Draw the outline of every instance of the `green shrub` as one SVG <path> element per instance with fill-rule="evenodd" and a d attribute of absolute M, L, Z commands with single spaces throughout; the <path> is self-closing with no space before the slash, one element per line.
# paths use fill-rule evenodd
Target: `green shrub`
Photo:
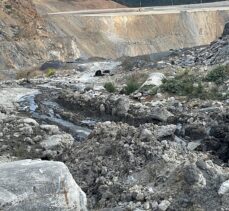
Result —
<path fill-rule="evenodd" d="M 227 66 L 219 66 L 215 68 L 208 73 L 205 79 L 207 80 L 205 81 L 215 82 L 217 84 L 221 84 L 226 80 L 228 79 L 229 75 L 229 67 Z"/>
<path fill-rule="evenodd" d="M 113 93 L 117 90 L 116 89 L 115 85 L 111 82 L 108 82 L 104 84 L 104 87 L 108 92 Z"/>
<path fill-rule="evenodd" d="M 208 73 L 206 77 L 197 76 L 197 75 L 187 71 L 187 70 L 181 74 L 176 76 L 175 77 L 171 79 L 167 79 L 163 80 L 163 84 L 160 87 L 161 91 L 180 96 L 186 96 L 190 98 L 210 99 L 217 100 L 222 100 L 227 99 L 227 98 L 229 94 L 227 93 L 223 93 L 218 85 L 222 83 L 226 80 L 228 80 L 229 74 L 229 66 L 219 66 Z M 205 81 L 211 81 L 215 83 L 217 84 L 213 87 L 209 87 L 207 82 Z"/>
<path fill-rule="evenodd" d="M 54 75 L 55 75 L 55 70 L 50 68 L 49 68 L 46 73 L 46 77 L 50 77 Z"/>
<path fill-rule="evenodd" d="M 152 95 L 156 95 L 158 90 L 158 86 L 152 85 L 146 85 L 140 88 L 140 90 L 141 92 L 148 93 L 148 94 L 154 96 Z"/>
<path fill-rule="evenodd" d="M 8 10 L 11 10 L 12 8 L 12 6 L 7 4 L 6 6 L 5 4 L 5 8 Z"/>
<path fill-rule="evenodd" d="M 217 86 L 209 89 L 210 88 L 205 87 L 203 81 L 202 83 L 203 78 L 194 77 L 193 75 L 188 75 L 186 72 L 185 74 L 176 76 L 175 78 L 171 79 L 163 80 L 163 84 L 160 87 L 162 91 L 180 96 L 186 96 L 190 98 L 211 99 L 218 100 L 222 100 L 227 98 L 228 94 L 227 94 L 223 96 L 223 95 Z"/>
<path fill-rule="evenodd" d="M 132 75 L 127 79 L 126 85 L 124 89 L 125 94 L 129 95 L 130 94 L 134 92 L 140 88 L 141 86 L 146 80 L 148 76 L 146 74 L 142 73 L 136 73 Z"/>
<path fill-rule="evenodd" d="M 205 95 L 205 91 L 201 81 L 202 80 L 191 75 L 190 76 L 186 70 L 183 74 L 179 75 L 174 78 L 170 79 L 165 79 L 162 81 L 163 83 L 160 88 L 161 88 L 162 91 L 172 94 L 175 94 L 179 96 L 198 97 L 202 98 L 203 95 Z"/>
<path fill-rule="evenodd" d="M 163 80 L 163 84 L 161 86 L 162 90 L 169 93 L 176 94 L 181 96 L 184 95 L 188 95 L 192 93 L 194 89 L 194 80 L 193 82 L 191 78 L 181 79 L 176 77 L 172 79 Z"/>
<path fill-rule="evenodd" d="M 126 84 L 125 89 L 125 93 L 128 95 L 134 92 L 140 88 L 141 84 L 137 81 L 132 78 L 133 79 L 129 79 Z"/>

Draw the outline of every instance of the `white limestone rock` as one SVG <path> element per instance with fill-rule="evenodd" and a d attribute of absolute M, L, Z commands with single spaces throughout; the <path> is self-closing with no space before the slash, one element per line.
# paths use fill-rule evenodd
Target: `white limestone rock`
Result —
<path fill-rule="evenodd" d="M 0 210 L 6 210 L 10 211 L 21 210 L 31 210 L 35 211 L 50 210 L 57 210 L 66 211 L 70 210 L 81 211 L 86 211 L 87 202 L 85 193 L 81 189 L 76 183 L 65 164 L 60 162 L 33 160 L 22 160 L 13 162 L 0 164 Z"/>

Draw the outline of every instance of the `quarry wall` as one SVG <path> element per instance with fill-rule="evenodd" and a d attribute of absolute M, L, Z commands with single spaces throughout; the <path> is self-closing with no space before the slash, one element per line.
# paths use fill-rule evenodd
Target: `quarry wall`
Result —
<path fill-rule="evenodd" d="M 175 11 L 157 12 L 150 14 L 147 13 L 143 14 L 140 13 L 136 14 L 121 14 L 90 16 L 81 16 L 72 14 L 54 15 L 49 17 L 49 23 L 54 33 L 60 36 L 70 36 L 75 38 L 81 56 L 97 56 L 107 58 L 116 58 L 124 55 L 131 56 L 141 55 L 164 51 L 168 51 L 170 49 L 174 49 L 208 44 L 214 40 L 222 34 L 225 23 L 229 20 L 229 9 L 224 9 L 218 10 L 216 9 L 208 10 L 181 11 Z"/>
<path fill-rule="evenodd" d="M 218 7 L 220 8 L 203 9 L 181 10 L 151 11 L 130 13 L 124 12 L 110 14 L 86 15 L 72 14 L 50 15 L 46 15 L 42 17 L 44 25 L 41 27 L 47 32 L 46 36 L 26 39 L 26 37 L 17 40 L 7 39 L 0 40 L 0 70 L 15 69 L 24 69 L 38 66 L 49 60 L 54 60 L 71 61 L 80 57 L 91 57 L 116 58 L 124 56 L 133 56 L 149 54 L 173 49 L 203 45 L 208 44 L 214 40 L 222 34 L 225 23 L 229 21 L 229 7 Z M 8 26 L 3 21 L 4 27 Z"/>

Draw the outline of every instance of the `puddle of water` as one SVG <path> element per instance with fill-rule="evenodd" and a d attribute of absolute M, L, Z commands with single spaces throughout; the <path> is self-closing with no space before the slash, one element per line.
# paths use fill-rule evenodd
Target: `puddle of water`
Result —
<path fill-rule="evenodd" d="M 95 126 L 96 122 L 95 120 L 87 119 L 84 120 L 80 122 L 82 123 L 89 126 L 90 127 Z"/>
<path fill-rule="evenodd" d="M 19 111 L 25 111 L 31 113 L 35 112 L 38 107 L 38 106 L 35 101 L 35 98 L 37 94 L 38 96 L 39 92 L 29 95 L 26 95 L 20 98 L 18 102 L 19 104 Z"/>
<path fill-rule="evenodd" d="M 91 133 L 91 129 L 87 128 L 88 127 L 83 127 L 76 125 L 71 122 L 62 119 L 59 114 L 54 112 L 54 108 L 58 108 L 60 106 L 55 102 L 50 101 L 42 102 L 42 106 L 45 106 L 45 110 L 48 111 L 43 114 L 44 113 L 39 113 L 38 108 L 38 106 L 35 100 L 35 97 L 40 93 L 34 93 L 36 94 L 27 95 L 20 98 L 18 102 L 19 104 L 19 111 L 27 112 L 30 113 L 33 118 L 47 122 L 50 124 L 54 124 L 57 125 L 62 128 L 67 132 L 72 134 L 74 138 L 75 138 L 80 141 L 84 140 Z M 94 125 L 94 121 L 85 120 L 85 124 L 90 125 Z"/>
<path fill-rule="evenodd" d="M 40 114 L 35 112 L 32 116 L 37 119 L 43 120 L 44 121 L 49 122 L 53 124 L 54 123 L 65 130 L 67 132 L 72 134 L 74 138 L 75 138 L 80 141 L 84 140 L 91 132 L 91 130 L 85 127 L 83 127 L 79 126 L 67 121 L 60 118 L 52 117 L 50 117 L 46 115 L 40 115 Z"/>

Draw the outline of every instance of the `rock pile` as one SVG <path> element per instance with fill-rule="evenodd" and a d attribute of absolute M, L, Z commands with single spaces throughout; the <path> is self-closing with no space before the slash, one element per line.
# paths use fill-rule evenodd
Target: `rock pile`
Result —
<path fill-rule="evenodd" d="M 61 133 L 58 127 L 54 125 L 39 125 L 34 119 L 26 118 L 22 118 L 12 115 L 3 115 L 0 113 L 2 115 L 0 118 L 0 139 L 1 145 L 0 149 L 1 155 L 7 154 L 21 158 L 38 158 L 53 159 L 62 153 L 64 149 L 70 148 L 73 143 L 73 139 L 71 135 Z"/>
<path fill-rule="evenodd" d="M 222 37 L 213 42 L 208 46 L 204 47 L 199 47 L 186 50 L 185 51 L 181 50 L 180 52 L 175 51 L 174 53 L 179 55 L 171 60 L 177 65 L 182 66 L 188 66 L 205 65 L 209 65 L 207 66 L 218 64 L 222 64 L 226 62 L 228 62 L 229 58 L 229 23 L 226 23 L 224 31 Z"/>
<path fill-rule="evenodd" d="M 218 166 L 211 161 L 209 156 L 200 152 L 193 152 L 188 150 L 184 141 L 174 135 L 176 128 L 174 125 L 161 126 L 150 124 L 144 124 L 137 128 L 126 124 L 118 123 L 105 122 L 97 125 L 94 131 L 86 142 L 74 147 L 67 153 L 63 155 L 62 159 L 66 162 L 77 182 L 87 194 L 89 202 L 89 208 L 96 208 L 100 210 L 106 207 L 108 208 L 103 210 L 201 210 L 216 210 L 220 208 L 225 209 L 228 205 L 226 198 L 228 190 L 226 184 L 221 184 L 229 178 L 229 172 Z"/>
<path fill-rule="evenodd" d="M 225 27 L 223 32 L 223 36 L 225 36 L 229 35 L 229 22 L 225 24 Z"/>
<path fill-rule="evenodd" d="M 159 106 L 154 106 L 151 104 L 147 105 L 131 100 L 126 96 L 122 96 L 113 94 L 101 94 L 100 92 L 92 91 L 87 92 L 83 93 L 70 91 L 63 91 L 59 98 L 59 102 L 66 107 L 71 108 L 77 111 L 78 110 L 84 111 L 85 113 L 98 116 L 103 118 L 103 116 L 110 120 L 121 121 L 127 122 L 131 124 L 138 124 L 145 122 L 152 122 L 156 121 L 165 122 L 174 115 L 164 108 Z"/>

